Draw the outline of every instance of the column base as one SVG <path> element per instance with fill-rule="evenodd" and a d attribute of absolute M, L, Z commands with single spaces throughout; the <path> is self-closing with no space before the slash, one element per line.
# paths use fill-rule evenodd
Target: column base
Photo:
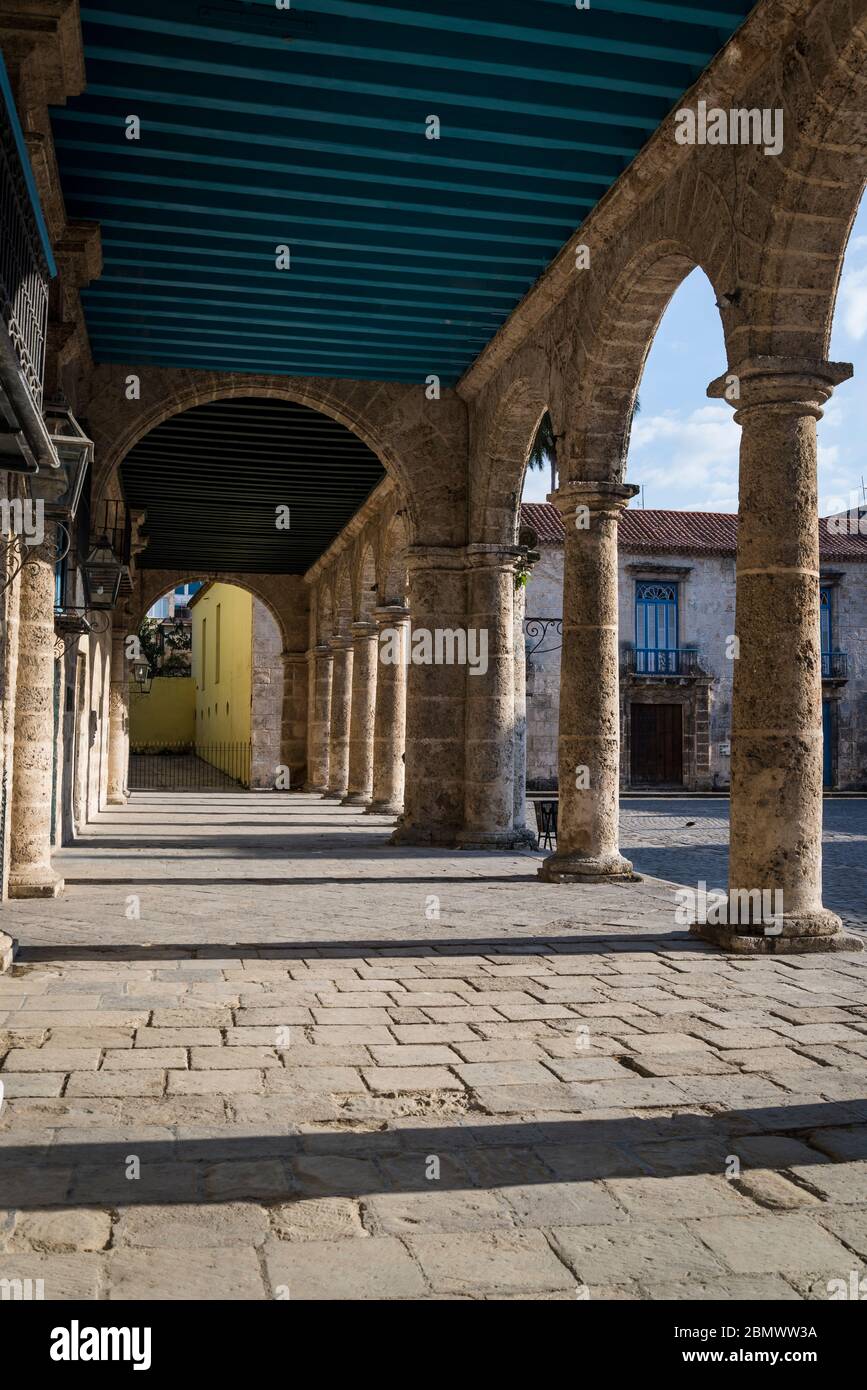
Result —
<path fill-rule="evenodd" d="M 538 871 L 538 877 L 545 882 L 564 883 L 640 882 L 643 878 L 634 872 L 632 863 L 617 853 L 596 857 L 587 857 L 565 852 L 556 852 L 544 860 Z"/>
<path fill-rule="evenodd" d="M 480 831 L 468 829 L 459 832 L 456 838 L 457 847 L 466 850 L 480 850 L 505 851 L 536 848 L 536 837 L 530 830 L 512 829 L 505 831 Z"/>
<path fill-rule="evenodd" d="M 0 975 L 11 968 L 17 949 L 17 942 L 5 933 L 0 932 Z"/>
<path fill-rule="evenodd" d="M 319 794 L 323 796 L 327 793 L 327 788 L 326 784 L 316 784 L 306 781 L 302 786 L 301 790 L 305 793 Z"/>
<path fill-rule="evenodd" d="M 729 923 L 693 923 L 689 929 L 690 934 L 723 950 L 738 954 L 790 954 L 856 952 L 863 950 L 866 943 L 862 937 L 845 931 L 839 917 L 826 909 L 795 917 L 783 916 L 781 931 L 772 926 L 769 932 L 747 928 L 741 931 Z"/>
<path fill-rule="evenodd" d="M 327 790 L 322 793 L 322 798 L 341 801 L 346 794 L 346 788 L 332 790 L 331 789 Z"/>
<path fill-rule="evenodd" d="M 127 794 L 123 793 L 109 793 L 106 800 L 106 805 L 126 805 L 128 799 Z"/>
<path fill-rule="evenodd" d="M 371 793 L 352 791 L 347 791 L 341 801 L 341 805 L 367 807 L 371 801 Z"/>
<path fill-rule="evenodd" d="M 455 827 L 445 828 L 437 826 L 428 827 L 415 825 L 404 826 L 399 823 L 389 839 L 388 843 L 393 846 L 422 847 L 431 847 L 453 849 L 458 845 L 458 831 Z"/>
<path fill-rule="evenodd" d="M 56 898 L 62 894 L 65 880 L 50 869 L 35 869 L 31 872 L 25 871 L 19 874 L 11 874 L 9 880 L 9 897 L 17 899 L 32 898 Z"/>
<path fill-rule="evenodd" d="M 396 817 L 402 815 L 403 811 L 403 804 L 384 801 L 374 801 L 365 807 L 365 814 L 371 814 Z"/>

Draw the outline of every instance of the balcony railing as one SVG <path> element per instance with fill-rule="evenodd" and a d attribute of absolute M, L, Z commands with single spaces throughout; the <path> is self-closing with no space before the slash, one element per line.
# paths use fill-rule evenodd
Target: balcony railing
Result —
<path fill-rule="evenodd" d="M 848 657 L 846 652 L 840 651 L 822 652 L 821 657 L 822 679 L 846 679 L 848 675 Z"/>
<path fill-rule="evenodd" d="M 41 411 L 44 378 L 49 284 L 54 268 L 38 209 L 38 200 L 6 72 L 0 60 L 0 316 L 5 333 L 33 403 Z"/>
<path fill-rule="evenodd" d="M 686 648 L 651 648 L 631 647 L 624 650 L 624 671 L 628 674 L 644 677 L 692 676 L 700 673 L 697 650 Z"/>

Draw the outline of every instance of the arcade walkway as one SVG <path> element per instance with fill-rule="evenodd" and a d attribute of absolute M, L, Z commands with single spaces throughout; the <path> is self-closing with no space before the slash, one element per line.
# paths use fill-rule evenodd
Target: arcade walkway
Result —
<path fill-rule="evenodd" d="M 157 793 L 137 795 L 61 856 L 69 889 L 59 902 L 8 905 L 22 948 L 19 965 L 0 981 L 0 1207 L 0 1279 L 43 1278 L 46 1298 L 423 1298 L 428 1297 L 821 1298 L 867 1258 L 867 971 L 864 954 L 732 959 L 672 931 L 671 888 L 658 883 L 573 889 L 530 883 L 537 858 L 384 849 L 388 824 L 315 798 L 227 795 L 166 799 Z"/>

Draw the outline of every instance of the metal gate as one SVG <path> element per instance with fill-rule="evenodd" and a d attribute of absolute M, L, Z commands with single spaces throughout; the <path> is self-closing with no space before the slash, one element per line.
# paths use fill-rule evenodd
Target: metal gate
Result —
<path fill-rule="evenodd" d="M 251 742 L 227 742 L 191 745 L 158 743 L 148 744 L 137 743 L 131 747 L 129 763 L 129 787 L 131 791 L 144 790 L 200 791 L 250 788 Z"/>

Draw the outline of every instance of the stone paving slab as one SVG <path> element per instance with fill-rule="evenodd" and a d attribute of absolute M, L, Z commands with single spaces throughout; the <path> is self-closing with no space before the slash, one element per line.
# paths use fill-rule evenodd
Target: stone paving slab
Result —
<path fill-rule="evenodd" d="M 223 918 L 200 911 L 212 890 L 182 887 L 183 853 L 162 885 L 142 883 L 142 861 L 110 851 L 118 825 L 133 839 L 143 799 L 105 818 L 80 856 L 99 868 L 100 885 L 78 886 L 38 916 L 11 904 L 24 950 L 0 985 L 0 1279 L 42 1278 L 47 1298 L 151 1299 L 430 1298 L 816 1299 L 867 1260 L 867 957 L 730 959 L 671 929 L 665 885 L 593 894 L 514 881 L 534 856 L 371 855 L 352 861 L 351 818 L 341 817 L 342 873 L 358 870 L 359 883 L 326 883 L 337 869 L 317 856 L 327 889 L 313 926 L 301 909 L 287 926 L 285 888 L 257 887 L 259 941 L 233 945 Z M 137 879 L 150 903 L 146 937 L 122 916 L 126 890 Z M 207 816 L 226 817 L 226 873 L 240 872 L 244 856 L 218 798 Z M 309 863 L 308 798 L 298 798 L 296 872 Z M 440 924 L 423 917 L 428 888 L 442 896 Z M 250 801 L 266 832 L 271 797 Z M 422 865 L 432 881 L 401 883 Z"/>

